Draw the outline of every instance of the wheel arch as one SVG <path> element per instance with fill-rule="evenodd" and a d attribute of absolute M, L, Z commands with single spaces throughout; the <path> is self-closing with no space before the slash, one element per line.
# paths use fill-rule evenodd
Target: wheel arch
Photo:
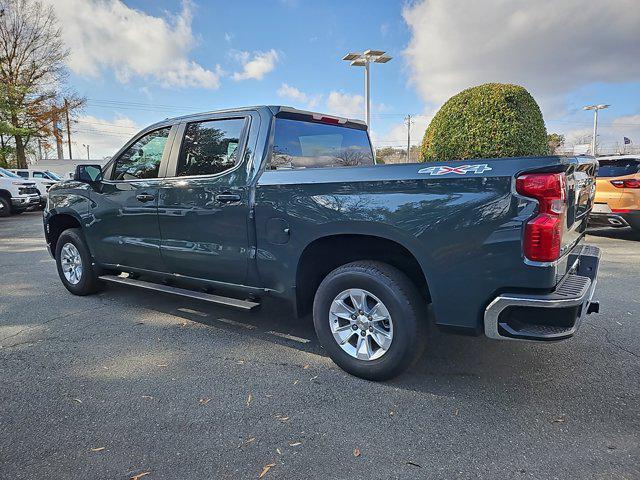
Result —
<path fill-rule="evenodd" d="M 296 310 L 300 316 L 310 312 L 315 293 L 323 278 L 334 269 L 342 265 L 359 260 L 377 260 L 393 266 L 408 276 L 424 297 L 426 302 L 430 302 L 431 298 L 426 275 L 416 257 L 407 247 L 396 241 L 383 237 L 372 235 L 356 233 L 357 234 L 334 234 L 317 238 L 306 246 L 299 257 L 296 273 Z"/>
<path fill-rule="evenodd" d="M 50 246 L 51 254 L 55 257 L 57 241 L 62 233 L 66 230 L 72 228 L 81 228 L 81 223 L 79 218 L 72 214 L 68 213 L 58 213 L 51 216 L 45 220 L 45 232 L 47 240 Z"/>

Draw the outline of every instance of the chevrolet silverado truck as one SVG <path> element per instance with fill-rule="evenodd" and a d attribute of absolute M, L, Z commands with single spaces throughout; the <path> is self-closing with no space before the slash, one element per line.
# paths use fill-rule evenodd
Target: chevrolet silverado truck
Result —
<path fill-rule="evenodd" d="M 34 209 L 40 204 L 41 198 L 36 187 L 36 183 L 25 180 L 19 176 L 3 168 L 0 168 L 0 217 L 4 217 Z"/>
<path fill-rule="evenodd" d="M 318 339 L 332 360 L 349 373 L 378 381 L 401 373 L 422 352 L 428 322 L 448 331 L 503 340 L 553 341 L 572 337 L 584 316 L 599 309 L 593 298 L 600 255 L 599 249 L 582 242 L 593 200 L 597 161 L 587 157 L 539 157 L 486 159 L 415 164 L 376 165 L 366 125 L 360 121 L 277 106 L 264 106 L 206 113 L 164 120 L 138 133 L 105 165 L 79 165 L 73 179 L 51 186 L 44 216 L 45 237 L 63 285 L 74 295 L 93 294 L 105 281 L 174 294 L 248 310 L 256 308 L 267 295 L 289 302 L 298 317 L 311 313 Z"/>

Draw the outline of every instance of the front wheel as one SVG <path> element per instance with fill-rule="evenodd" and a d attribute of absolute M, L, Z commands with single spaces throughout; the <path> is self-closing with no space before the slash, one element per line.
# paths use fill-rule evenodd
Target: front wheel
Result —
<path fill-rule="evenodd" d="M 73 294 L 82 296 L 94 293 L 99 289 L 100 284 L 95 271 L 90 253 L 85 241 L 81 233 L 80 229 L 74 228 L 63 231 L 56 244 L 56 263 L 59 276 L 65 288 Z"/>
<path fill-rule="evenodd" d="M 313 311 L 314 326 L 320 342 L 335 363 L 350 374 L 370 380 L 383 380 L 396 376 L 406 369 L 422 352 L 426 323 L 425 302 L 410 279 L 399 270 L 385 263 L 374 261 L 359 261 L 344 265 L 332 271 L 321 283 L 316 293 Z"/>

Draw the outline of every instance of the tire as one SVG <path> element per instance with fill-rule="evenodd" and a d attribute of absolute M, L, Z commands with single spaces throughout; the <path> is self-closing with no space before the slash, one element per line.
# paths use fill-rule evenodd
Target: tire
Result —
<path fill-rule="evenodd" d="M 12 211 L 11 203 L 10 202 L 6 197 L 2 196 L 0 196 L 0 217 L 7 217 L 11 215 Z"/>
<path fill-rule="evenodd" d="M 333 361 L 345 371 L 355 376 L 371 380 L 384 380 L 399 375 L 419 357 L 423 350 L 427 325 L 426 303 L 411 280 L 403 273 L 394 267 L 378 261 L 358 261 L 341 266 L 327 275 L 321 283 L 316 293 L 313 308 L 314 325 L 319 341 Z M 362 303 L 366 304 L 364 315 L 353 318 L 355 307 Z M 360 300 L 354 302 L 351 295 L 354 291 L 357 296 L 365 291 L 364 302 Z M 390 319 L 387 323 L 375 319 L 385 317 L 384 311 Z M 334 300 L 342 299 L 346 309 Z M 379 302 L 383 303 L 382 308 L 374 305 Z M 349 335 L 349 326 L 353 335 L 346 339 Z M 333 329 L 340 329 L 335 334 Z M 343 347 L 338 343 L 342 340 Z"/>
<path fill-rule="evenodd" d="M 56 242 L 56 263 L 59 276 L 63 284 L 68 291 L 75 295 L 83 296 L 92 294 L 98 291 L 101 284 L 98 279 L 96 272 L 96 268 L 93 264 L 93 260 L 80 229 L 76 228 L 64 230 Z M 65 274 L 65 269 L 69 266 L 77 266 L 80 261 L 80 273 L 76 269 L 69 279 Z M 70 258 L 74 259 L 74 262 L 67 262 Z"/>

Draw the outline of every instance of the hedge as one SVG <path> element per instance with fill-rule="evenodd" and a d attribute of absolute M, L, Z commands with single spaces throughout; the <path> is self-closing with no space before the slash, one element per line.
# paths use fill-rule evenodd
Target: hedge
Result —
<path fill-rule="evenodd" d="M 521 156 L 535 156 L 548 155 L 547 132 L 539 106 L 526 89 L 517 85 L 490 83 L 467 89 L 450 98 L 439 110 L 430 123 L 424 135 L 421 150 L 421 161 L 438 161 L 475 158 L 487 158 Z"/>

